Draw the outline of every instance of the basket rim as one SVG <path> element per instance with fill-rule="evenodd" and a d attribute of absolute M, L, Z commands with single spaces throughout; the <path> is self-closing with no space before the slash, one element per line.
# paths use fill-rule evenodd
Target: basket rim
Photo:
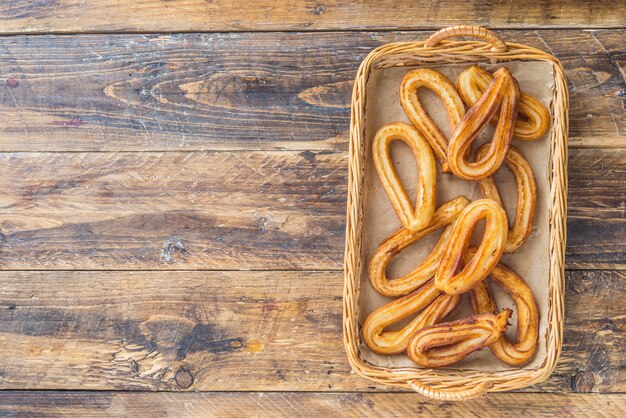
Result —
<path fill-rule="evenodd" d="M 382 45 L 371 51 L 362 62 L 356 75 L 352 99 L 351 113 L 346 241 L 344 265 L 343 320 L 343 338 L 350 365 L 356 373 L 376 382 L 401 387 L 411 387 L 413 381 L 420 381 L 440 390 L 453 390 L 473 388 L 480 384 L 490 383 L 489 391 L 501 391 L 515 389 L 538 383 L 548 378 L 555 368 L 561 351 L 564 317 L 564 267 L 567 178 L 568 98 L 567 83 L 562 65 L 554 56 L 532 47 L 516 43 L 506 43 L 507 50 L 502 52 L 491 52 L 492 43 L 477 41 L 456 41 L 444 40 L 434 47 L 424 47 L 425 41 L 399 42 Z M 496 63 L 515 61 L 547 61 L 553 64 L 555 84 L 551 109 L 551 122 L 553 127 L 550 139 L 551 158 L 550 163 L 549 223 L 550 227 L 549 254 L 549 303 L 546 336 L 546 357 L 543 363 L 537 367 L 490 371 L 454 369 L 392 368 L 373 365 L 361 357 L 359 347 L 358 309 L 360 288 L 360 236 L 363 224 L 362 199 L 364 168 L 360 165 L 364 161 L 366 84 L 372 69 L 414 65 L 418 63 L 434 62 L 440 64 L 466 62 L 478 62 L 486 60 Z M 415 62 L 402 57 L 409 53 Z"/>

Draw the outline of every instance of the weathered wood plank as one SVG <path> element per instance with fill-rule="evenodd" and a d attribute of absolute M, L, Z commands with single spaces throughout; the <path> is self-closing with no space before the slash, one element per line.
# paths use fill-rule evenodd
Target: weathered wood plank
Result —
<path fill-rule="evenodd" d="M 228 390 L 249 388 L 287 390 L 296 388 L 318 390 L 368 385 L 350 373 L 341 345 L 341 297 L 342 277 L 341 273 L 291 272 L 121 272 L 117 273 L 61 272 L 8 272 L 0 275 L 1 295 L 0 345 L 3 355 L 0 359 L 0 388 L 149 389 L 165 389 Z"/>
<path fill-rule="evenodd" d="M 626 268 L 626 220 L 624 216 L 624 207 L 626 200 L 626 150 L 622 149 L 612 150 L 569 150 L 569 182 L 566 263 L 569 268 Z"/>
<path fill-rule="evenodd" d="M 340 269 L 343 250 L 347 176 L 346 157 L 341 154 L 274 152 L 170 152 L 166 153 L 34 153 L 0 154 L 0 268 L 7 269 Z"/>
<path fill-rule="evenodd" d="M 240 152 L 90 153 L 3 153 L 0 158 L 0 269 L 148 269 L 342 269 L 347 179 L 347 157 L 345 153 Z M 625 268 L 626 236 L 623 208 L 625 184 L 626 149 L 582 150 L 570 150 L 570 180 L 567 261 L 567 268 Z"/>
<path fill-rule="evenodd" d="M 373 48 L 388 42 L 424 39 L 427 32 L 340 32 L 336 33 L 258 33 L 139 35 L 24 36 L 0 38 L 0 118 L 0 146 L 3 151 L 184 150 L 239 149 L 346 150 L 349 124 L 349 104 L 354 76 L 360 62 Z M 564 30 L 514 31 L 500 31 L 504 39 L 531 45 L 555 54 L 565 65 L 571 91 L 570 132 L 573 147 L 626 147 L 626 117 L 623 110 L 626 91 L 623 69 L 625 30 Z"/>
<path fill-rule="evenodd" d="M 622 395 L 605 395 L 518 393 L 499 393 L 464 402 L 443 402 L 429 400 L 416 394 L 406 393 L 321 393 L 289 392 L 267 393 L 260 392 L 242 393 L 143 393 L 97 392 L 22 392 L 6 391 L 0 393 L 0 414 L 9 416 L 22 415 L 44 417 L 75 416 L 105 417 L 114 416 L 190 417 L 205 416 L 236 417 L 248 416 L 281 417 L 297 416 L 316 417 L 369 417 L 392 416 L 418 416 L 425 415 L 435 417 L 466 416 L 495 417 L 514 415 L 529 417 L 557 416 L 562 417 L 621 417 L 626 406 L 626 398 Z"/>
<path fill-rule="evenodd" d="M 624 298 L 626 298 L 626 273 L 614 271 L 572 271 L 567 274 L 566 284 L 565 329 L 562 359 L 557 366 L 556 376 L 572 376 L 568 383 L 567 378 L 559 379 L 550 378 L 542 387 L 560 386 L 562 391 L 570 389 L 576 392 L 626 392 L 626 354 L 623 348 L 626 341 L 626 317 L 624 313 Z"/>
<path fill-rule="evenodd" d="M 522 10 L 515 2 L 483 2 L 476 0 L 460 3 L 452 0 L 424 1 L 416 8 L 414 2 L 406 0 L 379 2 L 344 2 L 337 0 L 326 0 L 322 2 L 258 0 L 242 8 L 240 3 L 232 0 L 213 2 L 199 0 L 171 3 L 161 0 L 108 0 L 95 3 L 83 0 L 32 1 L 12 1 L 0 7 L 0 33 L 133 32 L 227 31 L 306 30 L 396 28 L 417 29 L 447 26 L 457 24 L 474 24 L 493 27 L 522 28 L 535 27 L 607 27 L 623 26 L 626 9 L 623 2 L 616 0 L 585 1 L 563 0 L 550 1 L 538 0 L 526 1 Z"/>
<path fill-rule="evenodd" d="M 0 389 L 101 389 L 232 390 L 365 391 L 390 389 L 372 383 L 352 373 L 343 350 L 341 331 L 342 311 L 341 297 L 343 276 L 341 272 L 0 272 L 0 351 Z M 568 271 L 567 278 L 565 341 L 561 360 L 553 376 L 547 381 L 528 390 L 551 392 L 626 392 L 626 353 L 623 349 L 626 325 L 622 307 L 626 294 L 626 273 L 617 271 Z"/>

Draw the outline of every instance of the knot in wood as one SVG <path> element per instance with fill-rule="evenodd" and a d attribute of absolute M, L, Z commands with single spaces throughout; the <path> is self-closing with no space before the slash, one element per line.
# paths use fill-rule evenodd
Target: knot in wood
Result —
<path fill-rule="evenodd" d="M 183 389 L 187 389 L 193 385 L 194 380 L 193 376 L 190 371 L 184 368 L 180 368 L 175 375 L 175 381 L 178 386 Z"/>

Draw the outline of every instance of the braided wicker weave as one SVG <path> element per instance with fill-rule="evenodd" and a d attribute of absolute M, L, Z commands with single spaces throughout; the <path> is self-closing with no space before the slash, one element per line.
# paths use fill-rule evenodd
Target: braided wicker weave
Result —
<path fill-rule="evenodd" d="M 372 51 L 363 61 L 357 73 L 353 93 L 351 113 L 347 227 L 346 231 L 343 337 L 349 361 L 355 372 L 377 382 L 394 386 L 411 388 L 422 395 L 441 400 L 463 400 L 479 396 L 489 391 L 506 391 L 531 385 L 545 380 L 553 371 L 561 351 L 564 316 L 564 254 L 566 237 L 567 153 L 568 116 L 568 92 L 563 68 L 556 58 L 535 48 L 513 43 L 505 43 L 494 33 L 486 29 L 472 26 L 457 26 L 440 30 L 424 42 L 408 42 L 387 44 Z M 363 227 L 363 195 L 365 159 L 365 96 L 367 80 L 372 68 L 380 68 L 448 63 L 505 62 L 514 60 L 548 61 L 553 64 L 555 81 L 551 112 L 552 118 L 550 184 L 549 205 L 550 243 L 549 305 L 547 336 L 547 358 L 540 367 L 492 371 L 408 368 L 389 368 L 372 365 L 360 356 L 359 300 L 361 263 L 361 239 Z M 444 38 L 459 35 L 475 36 L 488 41 L 448 41 Z"/>

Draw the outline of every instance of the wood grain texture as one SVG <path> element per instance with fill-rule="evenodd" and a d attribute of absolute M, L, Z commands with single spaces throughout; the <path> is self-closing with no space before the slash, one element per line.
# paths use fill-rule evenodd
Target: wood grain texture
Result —
<path fill-rule="evenodd" d="M 525 3 L 471 0 L 360 2 L 259 0 L 245 6 L 231 0 L 100 0 L 9 0 L 0 6 L 0 66 L 0 390 L 0 416 L 453 416 L 622 416 L 626 406 L 626 325 L 623 306 L 626 294 L 624 207 L 626 184 L 626 50 L 626 3 L 618 0 L 532 0 Z M 477 24 L 494 28 L 507 41 L 529 44 L 556 55 L 566 67 L 570 97 L 570 167 L 565 336 L 561 361 L 550 380 L 518 393 L 496 394 L 460 404 L 427 400 L 412 393 L 397 393 L 356 376 L 347 364 L 341 340 L 341 298 L 350 94 L 356 68 L 371 49 L 389 42 L 423 39 L 434 29 L 453 24 Z M 140 390 L 221 391 L 213 393 L 144 393 Z M 102 33 L 98 35 L 55 36 L 49 34 Z M 84 392 L 99 389 L 138 392 Z M 14 391 L 10 389 L 50 389 L 54 391 Z"/>
<path fill-rule="evenodd" d="M 342 270 L 347 186 L 347 155 L 342 152 L 239 152 L 96 153 L 0 153 L 0 269 L 93 269 L 114 270 L 207 269 L 211 270 L 266 269 Z M 625 268 L 626 234 L 624 217 L 626 149 L 580 150 L 570 150 L 570 182 L 567 255 L 567 268 Z"/>
<path fill-rule="evenodd" d="M 258 0 L 242 8 L 241 3 L 233 0 L 219 1 L 191 0 L 172 2 L 164 0 L 107 0 L 94 3 L 84 0 L 47 0 L 35 2 L 23 0 L 14 0 L 5 3 L 0 9 L 1 33 L 135 32 L 228 31 L 251 31 L 399 28 L 414 29 L 439 27 L 460 24 L 475 24 L 485 26 L 515 28 L 540 27 L 606 27 L 623 26 L 626 8 L 620 0 L 558 0 L 554 1 L 538 0 L 525 1 L 523 10 L 513 1 L 487 1 L 473 0 L 461 3 L 452 0 L 422 1 L 417 8 L 414 2 L 407 0 L 360 2 L 345 2 L 338 0 L 325 0 L 320 2 L 291 0 Z"/>
<path fill-rule="evenodd" d="M 179 418 L 205 416 L 234 417 L 284 417 L 295 416 L 318 417 L 342 417 L 420 416 L 439 417 L 464 416 L 497 417 L 512 415 L 531 417 L 557 416 L 562 417 L 621 417 L 626 404 L 624 395 L 576 395 L 510 393 L 494 394 L 466 402 L 444 402 L 428 400 L 416 394 L 310 393 L 285 392 L 279 393 L 158 393 L 62 392 L 9 392 L 0 392 L 0 414 L 4 416 L 18 416 L 23 415 L 43 417 L 76 416 L 104 417 L 109 416 L 132 416 L 175 417 Z"/>
<path fill-rule="evenodd" d="M 347 171 L 347 157 L 341 154 L 276 152 L 170 152 L 166 153 L 34 153 L 0 154 L 0 268 L 5 269 L 277 269 L 341 269 L 344 236 Z"/>
<path fill-rule="evenodd" d="M 306 391 L 390 391 L 389 387 L 377 385 L 351 372 L 343 349 L 341 332 L 343 276 L 341 272 L 5 272 L 0 274 L 0 377 L 0 389 L 70 389 Z M 622 302 L 626 297 L 626 273 L 617 271 L 568 271 L 567 276 L 565 337 L 561 359 L 551 379 L 526 390 L 533 392 L 626 392 L 626 353 L 624 349 L 626 325 Z"/>
<path fill-rule="evenodd" d="M 569 268 L 620 268 L 626 268 L 626 221 L 624 214 L 626 199 L 626 149 L 601 150 L 569 150 L 569 182 L 567 232 L 566 263 Z"/>
<path fill-rule="evenodd" d="M 361 61 L 373 48 L 389 42 L 425 39 L 427 32 L 325 32 L 321 33 L 239 33 L 217 34 L 40 36 L 0 37 L 0 147 L 5 151 L 121 151 L 286 149 L 308 151 L 331 150 L 347 151 L 349 129 L 349 107 L 354 76 Z M 571 145 L 577 147 L 626 147 L 626 135 L 624 59 L 625 30 L 562 30 L 516 31 L 497 31 L 505 40 L 528 44 L 556 55 L 563 63 L 569 80 Z"/>

